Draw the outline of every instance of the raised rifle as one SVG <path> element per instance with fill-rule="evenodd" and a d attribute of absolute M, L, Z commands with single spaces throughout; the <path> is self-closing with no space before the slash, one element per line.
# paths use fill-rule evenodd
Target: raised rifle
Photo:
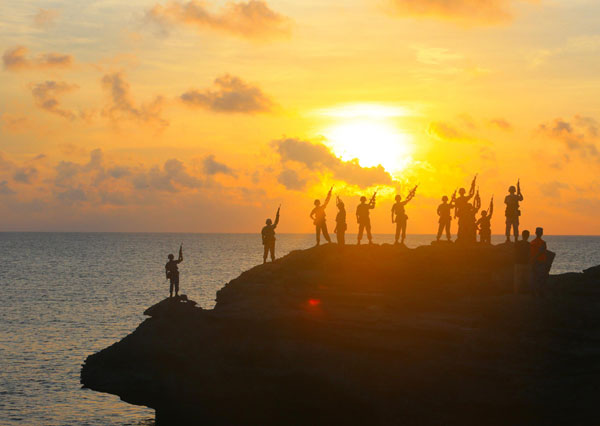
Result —
<path fill-rule="evenodd" d="M 375 203 L 377 191 L 376 190 L 371 198 L 369 203 L 370 205 L 374 205 Z"/>

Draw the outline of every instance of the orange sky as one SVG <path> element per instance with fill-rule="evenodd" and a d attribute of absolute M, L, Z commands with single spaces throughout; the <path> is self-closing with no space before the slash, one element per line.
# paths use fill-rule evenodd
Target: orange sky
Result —
<path fill-rule="evenodd" d="M 508 187 L 520 177 L 524 196 L 522 223 L 526 227 L 544 226 L 548 234 L 600 234 L 599 144 L 600 4 L 592 0 L 410 0 L 198 1 L 38 1 L 0 3 L 0 51 L 2 55 L 0 98 L 0 231 L 16 230 L 257 232 L 282 203 L 281 232 L 312 232 L 309 216 L 314 198 L 323 198 L 332 184 L 352 214 L 360 196 L 378 190 L 378 205 L 373 214 L 374 232 L 392 233 L 389 212 L 394 195 L 419 183 L 417 195 L 408 207 L 409 233 L 435 233 L 437 225 L 436 208 L 441 196 L 467 185 L 477 172 L 484 205 L 495 195 L 494 233 L 503 233 L 503 199 Z M 331 224 L 336 210 L 333 204 L 327 209 Z M 349 232 L 357 231 L 353 220 L 349 220 Z"/>

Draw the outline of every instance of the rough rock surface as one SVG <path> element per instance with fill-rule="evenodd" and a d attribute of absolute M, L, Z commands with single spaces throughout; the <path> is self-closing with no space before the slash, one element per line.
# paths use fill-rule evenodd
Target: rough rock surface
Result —
<path fill-rule="evenodd" d="M 271 264 L 257 266 L 237 277 L 218 292 L 216 308 L 206 311 L 185 300 L 163 301 L 144 312 L 151 316 L 126 338 L 87 358 L 80 374 L 83 386 L 120 396 L 125 402 L 156 408 L 157 425 L 361 424 L 380 425 L 496 425 L 600 424 L 597 404 L 600 393 L 600 289 L 597 271 L 552 276 L 549 285 L 553 292 L 545 299 L 512 294 L 512 246 L 465 248 L 441 244 L 413 249 L 390 246 L 325 246 L 293 252 Z"/>

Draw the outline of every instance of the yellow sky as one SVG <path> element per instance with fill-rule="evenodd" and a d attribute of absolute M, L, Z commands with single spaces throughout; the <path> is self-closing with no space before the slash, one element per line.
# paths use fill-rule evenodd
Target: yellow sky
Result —
<path fill-rule="evenodd" d="M 503 199 L 508 187 L 520 177 L 524 195 L 522 223 L 526 227 L 544 226 L 548 234 L 600 234 L 598 127 L 600 83 L 600 4 L 592 0 L 448 0 L 216 1 L 117 1 L 28 1 L 0 3 L 0 51 L 3 55 L 0 88 L 0 230 L 169 231 L 194 232 L 256 232 L 281 202 L 283 206 L 279 232 L 311 232 L 309 215 L 314 198 L 323 198 L 332 184 L 352 214 L 360 196 L 378 190 L 378 208 L 373 212 L 374 232 L 393 233 L 389 212 L 394 195 L 419 183 L 417 197 L 408 205 L 409 233 L 434 233 L 437 225 L 436 207 L 442 197 L 465 185 L 478 173 L 483 204 L 495 195 L 494 233 L 503 233 Z M 337 209 L 331 204 L 327 212 L 332 223 Z M 355 224 L 349 220 L 349 232 L 355 232 Z"/>

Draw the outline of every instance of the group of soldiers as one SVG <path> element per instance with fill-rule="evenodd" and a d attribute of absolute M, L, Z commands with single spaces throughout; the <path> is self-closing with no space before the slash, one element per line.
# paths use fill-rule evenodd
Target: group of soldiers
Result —
<path fill-rule="evenodd" d="M 477 243 L 477 232 L 481 244 L 491 244 L 491 221 L 494 210 L 494 201 L 492 196 L 488 210 L 481 211 L 479 219 L 477 215 L 481 207 L 481 198 L 476 187 L 478 176 L 474 176 L 468 194 L 464 187 L 453 193 L 451 198 L 445 195 L 437 209 L 439 224 L 436 238 L 439 242 L 444 232 L 448 241 L 451 241 L 451 224 L 453 217 L 458 219 L 457 243 Z M 528 281 L 535 283 L 543 282 L 553 259 L 553 253 L 546 250 L 546 244 L 541 238 L 543 234 L 543 228 L 536 228 L 536 239 L 529 243 L 529 231 L 523 231 L 522 240 L 519 242 L 519 231 L 520 203 L 523 199 L 519 181 L 516 186 L 510 186 L 504 201 L 506 221 L 506 241 L 510 242 L 512 232 L 516 243 L 515 278 L 515 291 L 517 291 Z M 396 225 L 395 244 L 403 244 L 406 237 L 407 221 L 406 206 L 416 195 L 418 185 L 409 191 L 407 197 L 403 200 L 401 195 L 396 195 L 391 211 L 391 221 Z M 376 207 L 376 191 L 369 200 L 364 195 L 360 199 L 360 203 L 356 209 L 356 218 L 358 225 L 357 245 L 361 243 L 365 231 L 369 244 L 373 244 L 371 230 L 370 211 Z M 323 203 L 318 199 L 314 201 L 314 209 L 309 213 L 315 227 L 316 244 L 320 246 L 321 234 L 327 242 L 331 243 L 326 221 L 326 209 L 332 197 L 333 187 L 331 187 Z M 267 219 L 261 233 L 264 248 L 263 263 L 270 257 L 275 261 L 275 231 L 279 223 L 281 206 L 278 207 L 274 221 Z M 178 260 L 171 253 L 165 266 L 166 277 L 170 282 L 170 296 L 177 296 L 179 291 L 179 274 L 178 265 L 183 261 L 182 246 L 180 246 Z M 337 215 L 335 220 L 336 224 L 334 231 L 339 245 L 345 245 L 345 233 L 347 229 L 345 204 L 336 196 Z M 534 293 L 542 289 L 543 285 L 533 285 Z"/>
<path fill-rule="evenodd" d="M 473 178 L 468 194 L 465 188 L 461 188 L 453 193 L 451 198 L 445 195 L 437 209 L 439 220 L 438 230 L 436 238 L 439 242 L 444 232 L 447 240 L 451 241 L 451 224 L 453 217 L 458 220 L 457 243 L 477 243 L 477 233 L 479 233 L 479 241 L 484 244 L 491 244 L 491 221 L 494 210 L 494 200 L 492 195 L 488 209 L 481 211 L 479 219 L 477 216 L 482 204 L 477 186 L 477 175 Z M 519 181 L 516 186 L 510 186 L 509 192 L 504 201 L 506 205 L 506 242 L 510 241 L 512 231 L 516 242 L 519 237 L 519 229 L 520 203 L 523 199 Z M 407 197 L 403 200 L 401 195 L 396 195 L 394 204 L 391 209 L 391 220 L 396 226 L 394 244 L 404 244 L 406 234 L 408 219 L 406 212 L 406 206 L 416 195 L 418 185 L 409 191 Z M 358 226 L 357 244 L 360 244 L 365 233 L 369 244 L 373 244 L 370 217 L 370 211 L 376 207 L 376 191 L 369 200 L 364 195 L 360 199 L 360 203 L 356 209 L 356 218 Z M 333 186 L 328 192 L 323 203 L 318 199 L 314 201 L 314 209 L 309 213 L 315 227 L 316 244 L 320 245 L 322 236 L 326 242 L 331 243 L 326 220 L 326 209 L 332 197 Z M 273 261 L 275 257 L 275 229 L 279 222 L 280 208 L 278 208 L 275 221 L 268 219 L 262 230 L 262 240 L 264 247 L 263 263 L 270 256 Z M 338 210 L 335 221 L 336 225 L 334 231 L 339 245 L 345 245 L 345 233 L 347 229 L 345 203 L 336 195 L 336 206 Z"/>

